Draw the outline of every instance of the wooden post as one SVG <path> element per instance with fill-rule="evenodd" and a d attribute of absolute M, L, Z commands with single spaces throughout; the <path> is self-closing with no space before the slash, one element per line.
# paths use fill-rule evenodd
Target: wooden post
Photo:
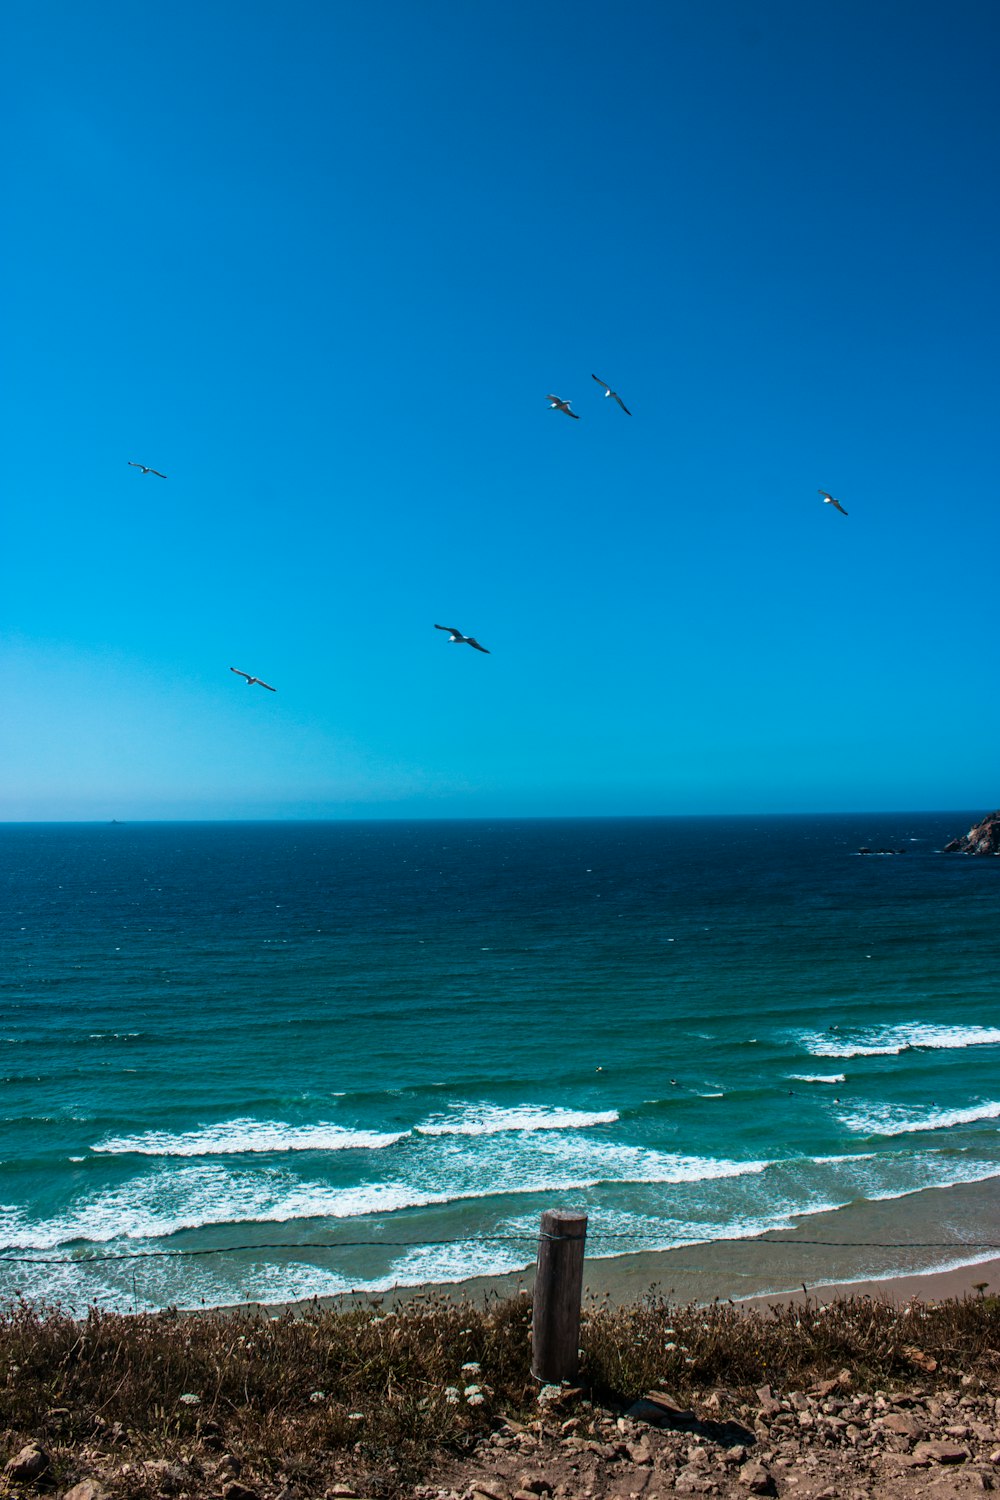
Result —
<path fill-rule="evenodd" d="M 542 1213 L 532 1312 L 532 1374 L 538 1380 L 553 1384 L 576 1379 L 578 1367 L 578 1352 L 587 1216 L 577 1210 L 551 1210 Z"/>

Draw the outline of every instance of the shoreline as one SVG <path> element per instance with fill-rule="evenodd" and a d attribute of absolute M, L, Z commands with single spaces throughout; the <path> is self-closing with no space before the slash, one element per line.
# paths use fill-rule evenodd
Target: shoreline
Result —
<path fill-rule="evenodd" d="M 680 1304 L 728 1300 L 748 1308 L 809 1299 L 827 1301 L 839 1296 L 867 1296 L 896 1303 L 912 1299 L 935 1300 L 979 1295 L 976 1283 L 986 1283 L 989 1294 L 1000 1293 L 1000 1177 L 939 1188 L 927 1188 L 890 1200 L 857 1200 L 843 1207 L 795 1217 L 791 1228 L 740 1240 L 706 1241 L 670 1249 L 585 1259 L 584 1302 L 600 1298 L 617 1305 L 640 1301 L 652 1294 Z M 346 1309 L 365 1305 L 394 1307 L 415 1301 L 503 1299 L 531 1292 L 534 1264 L 517 1271 L 448 1283 L 432 1282 L 373 1291 L 348 1291 L 325 1297 L 278 1303 L 249 1302 L 236 1305 L 277 1315 L 287 1310 L 302 1312 L 313 1307 Z"/>

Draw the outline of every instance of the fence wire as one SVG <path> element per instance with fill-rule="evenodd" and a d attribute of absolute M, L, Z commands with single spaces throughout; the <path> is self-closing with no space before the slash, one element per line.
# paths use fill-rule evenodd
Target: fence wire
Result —
<path fill-rule="evenodd" d="M 15 1255 L 0 1249 L 0 1264 L 85 1267 L 102 1263 L 148 1260 L 174 1260 L 243 1253 L 283 1251 L 319 1252 L 352 1249 L 416 1249 L 479 1244 L 536 1244 L 540 1239 L 567 1240 L 580 1237 L 534 1231 L 521 1234 L 478 1235 L 436 1240 L 397 1240 L 379 1239 L 357 1240 L 261 1242 L 171 1250 L 153 1250 L 57 1256 Z M 805 1248 L 981 1251 L 1000 1251 L 1000 1242 L 845 1241 L 810 1239 L 759 1239 L 723 1237 L 699 1242 L 686 1241 L 679 1245 L 655 1248 L 642 1246 L 648 1253 L 663 1254 L 675 1250 L 691 1249 L 693 1243 L 709 1246 L 738 1244 L 742 1249 Z M 647 1237 L 638 1234 L 597 1231 L 592 1238 L 598 1242 L 635 1243 Z"/>

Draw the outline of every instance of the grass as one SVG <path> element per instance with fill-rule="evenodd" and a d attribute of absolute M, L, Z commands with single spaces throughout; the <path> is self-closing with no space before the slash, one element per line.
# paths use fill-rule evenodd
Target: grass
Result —
<path fill-rule="evenodd" d="M 340 1312 L 314 1307 L 274 1319 L 260 1313 L 124 1315 L 93 1310 L 82 1322 L 57 1309 L 17 1303 L 0 1315 L 0 1417 L 10 1452 L 34 1438 L 53 1455 L 53 1480 L 66 1486 L 96 1470 L 115 1493 L 139 1496 L 161 1492 L 164 1477 L 142 1467 L 150 1458 L 186 1466 L 176 1486 L 193 1494 L 211 1487 L 206 1477 L 224 1450 L 239 1455 L 247 1482 L 317 1494 L 348 1472 L 366 1495 L 391 1495 L 420 1479 L 437 1454 L 464 1452 L 507 1417 L 538 1418 L 537 1385 L 530 1375 L 530 1304 L 527 1297 L 478 1303 L 439 1298 L 412 1301 L 393 1311 L 369 1307 Z M 985 1297 L 898 1310 L 864 1299 L 784 1308 L 765 1314 L 740 1311 L 728 1303 L 681 1307 L 652 1294 L 644 1302 L 621 1308 L 597 1301 L 584 1308 L 580 1383 L 594 1404 L 618 1409 L 654 1386 L 690 1402 L 722 1389 L 734 1405 L 768 1382 L 775 1390 L 803 1388 L 848 1369 L 855 1389 L 950 1386 L 969 1373 L 995 1388 L 1000 1369 L 1000 1299 Z"/>

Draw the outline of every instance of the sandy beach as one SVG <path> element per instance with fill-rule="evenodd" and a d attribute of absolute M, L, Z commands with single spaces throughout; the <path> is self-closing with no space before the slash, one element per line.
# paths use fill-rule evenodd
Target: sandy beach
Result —
<path fill-rule="evenodd" d="M 987 1293 L 1000 1292 L 1000 1178 L 923 1191 L 887 1201 L 859 1201 L 832 1211 L 798 1217 L 792 1229 L 743 1240 L 713 1242 L 623 1256 L 588 1255 L 585 1266 L 585 1297 L 628 1303 L 652 1294 L 683 1303 L 726 1298 L 749 1306 L 813 1297 L 826 1301 L 839 1295 L 870 1296 L 899 1303 L 912 1298 L 934 1300 L 978 1294 L 977 1283 L 986 1283 Z M 349 1293 L 319 1301 L 322 1306 L 349 1306 L 377 1300 L 387 1305 L 441 1295 L 472 1298 L 513 1296 L 531 1290 L 534 1266 L 503 1276 L 475 1278 L 457 1283 L 398 1287 L 382 1293 Z M 599 1243 L 595 1224 L 591 1223 L 592 1243 Z M 280 1306 L 312 1306 L 312 1302 Z"/>

